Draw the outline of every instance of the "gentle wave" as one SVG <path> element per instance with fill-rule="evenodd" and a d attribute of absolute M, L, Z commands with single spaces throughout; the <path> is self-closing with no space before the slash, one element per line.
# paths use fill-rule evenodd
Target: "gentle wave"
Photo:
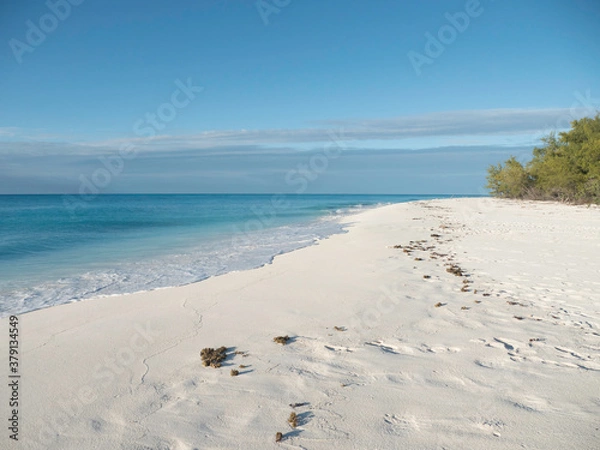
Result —
<path fill-rule="evenodd" d="M 231 239 L 222 239 L 204 243 L 189 251 L 136 262 L 120 263 L 110 270 L 92 271 L 43 283 L 30 287 L 4 292 L 0 299 L 0 314 L 4 316 L 11 314 L 22 313 L 48 307 L 96 297 L 138 292 L 168 287 L 185 285 L 229 272 L 259 267 L 272 261 L 275 256 L 310 245 L 333 234 L 343 232 L 342 226 L 338 219 L 340 215 L 350 212 L 341 210 L 334 215 L 305 224 L 284 226 L 271 229 L 233 235 Z"/>

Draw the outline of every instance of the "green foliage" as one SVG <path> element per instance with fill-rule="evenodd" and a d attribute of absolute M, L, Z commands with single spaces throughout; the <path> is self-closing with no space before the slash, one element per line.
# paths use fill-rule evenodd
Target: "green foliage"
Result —
<path fill-rule="evenodd" d="M 504 167 L 500 164 L 488 167 L 488 184 L 486 187 L 491 190 L 492 195 L 501 197 L 516 198 L 522 198 L 525 194 L 531 184 L 531 178 L 521 163 L 516 160 L 513 155 L 505 162 Z"/>
<path fill-rule="evenodd" d="M 525 167 L 513 157 L 502 164 L 493 165 L 488 168 L 487 187 L 493 196 L 512 198 L 522 198 L 556 200 L 576 202 L 600 203 L 600 113 L 594 118 L 585 118 L 573 121 L 571 130 L 559 133 L 558 137 L 553 133 L 542 139 L 545 146 L 533 149 L 533 158 Z"/>

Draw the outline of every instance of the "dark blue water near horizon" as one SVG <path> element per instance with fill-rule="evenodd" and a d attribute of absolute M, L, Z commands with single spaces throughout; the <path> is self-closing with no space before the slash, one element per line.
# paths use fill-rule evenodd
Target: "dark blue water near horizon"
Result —
<path fill-rule="evenodd" d="M 231 271 L 253 268 L 269 262 L 275 255 L 311 244 L 332 234 L 342 232 L 341 219 L 349 213 L 377 205 L 425 199 L 451 197 L 442 195 L 300 195 L 242 194 L 121 194 L 99 196 L 74 209 L 69 207 L 63 195 L 0 195 L 0 314 L 21 313 L 45 307 L 103 295 L 111 295 L 186 284 Z"/>

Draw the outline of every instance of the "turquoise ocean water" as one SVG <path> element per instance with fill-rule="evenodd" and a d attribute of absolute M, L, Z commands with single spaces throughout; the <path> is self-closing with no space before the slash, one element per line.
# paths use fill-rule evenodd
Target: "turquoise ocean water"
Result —
<path fill-rule="evenodd" d="M 69 208 L 62 195 L 40 195 L 0 196 L 0 315 L 4 316 L 98 296 L 119 294 L 186 284 L 231 271 L 257 267 L 269 262 L 276 255 L 302 247 L 342 230 L 339 219 L 350 213 L 379 205 L 445 196 L 393 195 L 205 195 L 102 195 L 75 209 Z"/>

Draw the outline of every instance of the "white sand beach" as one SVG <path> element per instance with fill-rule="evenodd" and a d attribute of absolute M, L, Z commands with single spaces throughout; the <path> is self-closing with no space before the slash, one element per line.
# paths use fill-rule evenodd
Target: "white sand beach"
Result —
<path fill-rule="evenodd" d="M 302 249 L 276 257 L 272 264 L 253 270 L 231 273 L 188 286 L 89 300 L 19 315 L 20 346 L 19 441 L 0 438 L 0 448 L 75 450 L 94 449 L 161 450 L 250 449 L 596 449 L 600 447 L 600 208 L 594 207 L 476 198 L 424 201 L 385 206 L 350 216 L 346 232 Z M 202 348 L 227 346 L 229 355 L 220 368 L 204 367 L 200 355 Z M 7 336 L 0 340 L 0 354 L 8 361 Z M 286 346 L 272 342 L 280 334 L 291 338 Z M 286 421 L 294 410 L 298 416 L 296 429 Z M 8 366 L 5 362 L 5 398 L 8 394 Z M 1 410 L 10 418 L 7 400 Z M 1 330 L 9 328 L 5 317 Z M 284 437 L 276 444 L 276 432 Z M 454 263 L 454 274 L 446 271 Z"/>

